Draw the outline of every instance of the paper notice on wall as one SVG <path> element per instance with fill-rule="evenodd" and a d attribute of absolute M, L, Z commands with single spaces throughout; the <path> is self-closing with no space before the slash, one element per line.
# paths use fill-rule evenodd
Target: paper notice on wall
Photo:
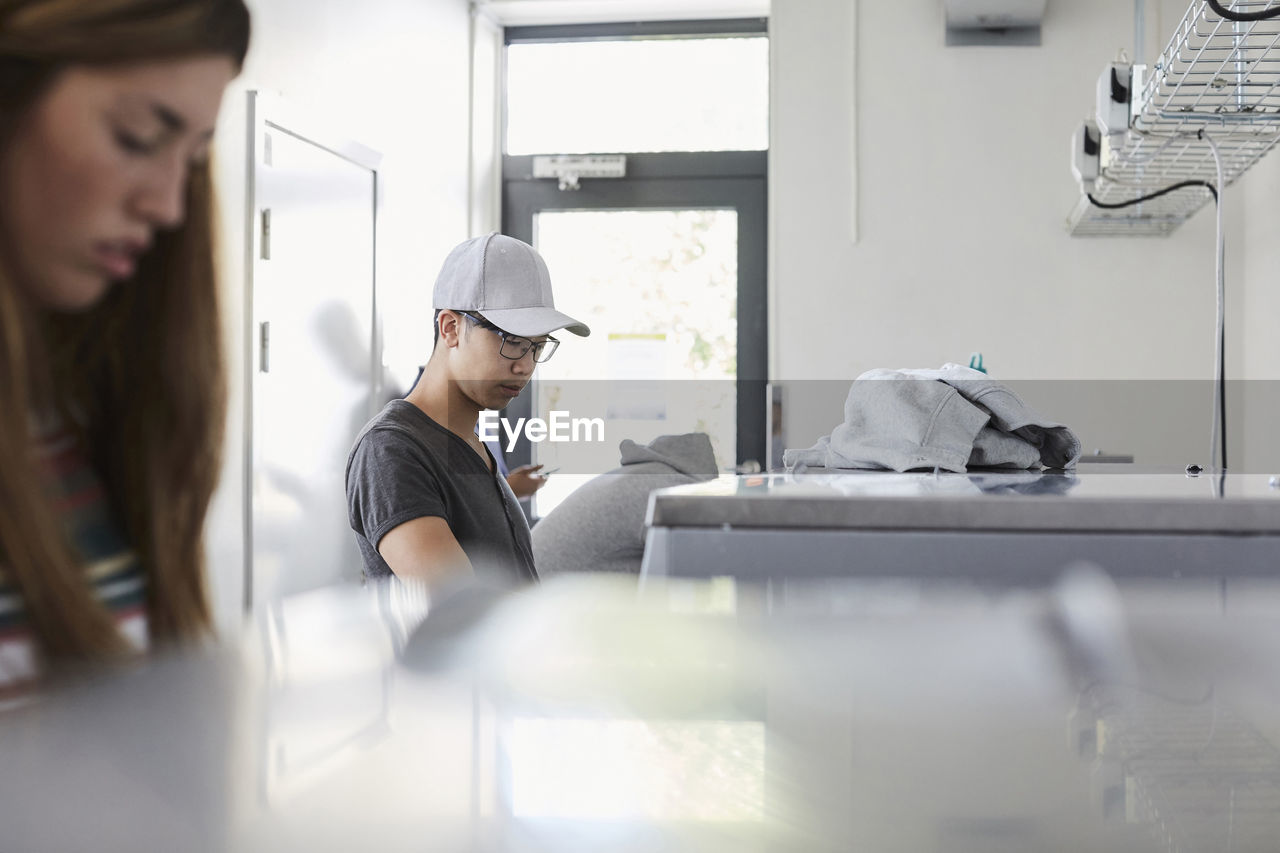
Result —
<path fill-rule="evenodd" d="M 665 420 L 667 415 L 666 409 L 665 386 L 668 338 L 664 333 L 644 334 L 609 333 L 608 338 L 608 362 L 611 384 L 607 418 L 612 419 Z"/>

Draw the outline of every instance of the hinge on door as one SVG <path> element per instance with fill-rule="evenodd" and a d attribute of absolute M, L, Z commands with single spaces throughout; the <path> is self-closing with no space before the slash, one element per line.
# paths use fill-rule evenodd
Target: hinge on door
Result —
<path fill-rule="evenodd" d="M 259 370 L 263 373 L 269 373 L 270 345 L 270 321 L 264 321 L 260 323 L 259 336 Z"/>
<path fill-rule="evenodd" d="M 263 162 L 265 166 L 272 166 L 272 137 L 270 133 L 263 133 Z"/>
<path fill-rule="evenodd" d="M 271 209 L 265 208 L 261 211 L 260 230 L 260 258 L 265 260 L 270 258 L 271 218 Z"/>

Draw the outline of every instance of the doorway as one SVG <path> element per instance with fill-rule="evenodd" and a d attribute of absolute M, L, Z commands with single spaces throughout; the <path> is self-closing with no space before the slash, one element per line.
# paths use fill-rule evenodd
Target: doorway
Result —
<path fill-rule="evenodd" d="M 503 165 L 502 231 L 535 246 L 549 263 L 558 307 L 592 327 L 589 339 L 571 338 L 505 413 L 507 420 L 546 415 L 553 409 L 606 418 L 608 439 L 599 447 L 516 444 L 509 466 L 535 462 L 562 469 L 535 497 L 534 516 L 547 513 L 590 476 L 617 467 L 620 438 L 644 443 L 664 433 L 707 432 L 722 472 L 763 466 L 766 454 L 767 309 L 766 305 L 768 65 L 765 20 L 509 28 Z M 624 151 L 623 176 L 563 181 L 539 176 L 541 155 L 588 155 Z"/>
<path fill-rule="evenodd" d="M 249 272 L 250 336 L 248 433 L 246 611 L 259 601 L 361 578 L 361 559 L 347 521 L 344 482 L 347 455 L 360 428 L 373 415 L 380 378 L 380 345 L 376 333 L 376 240 L 379 154 L 301 118 L 280 99 L 250 92 L 251 161 L 249 198 L 252 233 Z"/>

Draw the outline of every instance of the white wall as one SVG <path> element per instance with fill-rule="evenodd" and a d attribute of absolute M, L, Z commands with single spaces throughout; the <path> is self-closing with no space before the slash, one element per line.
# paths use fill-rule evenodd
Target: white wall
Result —
<path fill-rule="evenodd" d="M 225 100 L 217 138 L 217 181 L 221 200 L 223 304 L 231 381 L 231 398 L 224 472 L 208 526 L 210 578 L 217 622 L 222 628 L 237 624 L 243 593 L 245 506 L 245 360 L 246 356 L 245 217 L 247 90 L 260 89 L 280 93 L 292 106 L 320 118 L 382 154 L 378 246 L 378 287 L 388 362 L 401 383 L 413 379 L 412 367 L 430 351 L 430 287 L 446 251 L 467 236 L 469 16 L 467 0 L 248 0 L 253 14 L 253 42 L 245 70 Z"/>
<path fill-rule="evenodd" d="M 841 0 L 773 0 L 771 22 L 774 80 L 771 164 L 773 377 L 780 380 L 846 380 L 871 367 L 936 366 L 981 349 L 992 375 L 1005 379 L 1210 379 L 1213 374 L 1213 213 L 1207 207 L 1167 239 L 1079 239 L 1068 236 L 1063 222 L 1080 195 L 1069 169 L 1069 138 L 1077 123 L 1092 112 L 1095 78 L 1121 47 L 1134 54 L 1134 4 L 1115 0 L 1049 2 L 1039 47 L 945 47 L 942 0 L 898 0 L 888 3 Z M 1146 43 L 1163 46 L 1186 3 L 1151 1 Z M 820 433 L 812 412 L 788 411 L 786 440 L 804 446 Z M 1229 282 L 1230 323 L 1239 330 L 1245 313 L 1239 277 Z M 1226 206 L 1228 229 L 1239 233 L 1244 199 L 1235 192 Z M 1241 270 L 1242 240 L 1228 242 L 1228 268 Z M 1188 429 L 1207 447 L 1208 401 L 1202 423 Z M 1242 338 L 1235 335 L 1228 361 L 1241 365 Z M 838 419 L 842 397 L 826 409 Z"/>
<path fill-rule="evenodd" d="M 1280 248 L 1280 155 L 1274 150 L 1238 181 L 1236 193 L 1244 198 L 1244 217 L 1241 226 L 1228 237 L 1243 246 L 1243 262 L 1228 270 L 1228 275 L 1241 283 L 1240 307 L 1242 316 L 1235 335 L 1241 339 L 1242 350 L 1232 374 L 1241 377 L 1243 445 L 1246 470 L 1272 474 L 1280 473 L 1280 442 L 1276 441 L 1276 425 L 1280 419 Z"/>
<path fill-rule="evenodd" d="M 1244 344 L 1240 376 L 1250 380 L 1280 380 L 1280 153 L 1273 151 L 1237 183 L 1239 193 L 1244 199 L 1245 208 L 1243 226 L 1228 237 L 1243 244 L 1243 264 L 1228 272 L 1243 279 L 1242 307 L 1244 315 L 1240 329 Z"/>

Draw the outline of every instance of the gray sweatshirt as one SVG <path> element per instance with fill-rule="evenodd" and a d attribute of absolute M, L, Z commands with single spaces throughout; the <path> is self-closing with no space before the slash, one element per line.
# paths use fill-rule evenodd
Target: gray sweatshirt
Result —
<path fill-rule="evenodd" d="M 644 549 L 644 519 L 651 490 L 705 481 L 717 477 L 718 470 L 709 437 L 701 432 L 679 435 L 660 436 L 648 445 L 639 445 L 629 439 L 620 442 L 621 465 L 585 483 L 531 529 L 535 563 L 541 576 L 570 571 L 639 572 Z"/>
<path fill-rule="evenodd" d="M 911 470 L 937 467 L 951 472 L 965 472 L 968 466 L 1012 468 L 1050 467 L 1073 468 L 1081 453 L 1080 442 L 1067 427 L 1044 418 L 1006 387 L 981 372 L 949 363 L 939 370 L 872 370 L 855 379 L 845 402 L 845 421 L 811 448 L 785 450 L 784 465 L 789 469 L 799 465 L 832 468 Z"/>

